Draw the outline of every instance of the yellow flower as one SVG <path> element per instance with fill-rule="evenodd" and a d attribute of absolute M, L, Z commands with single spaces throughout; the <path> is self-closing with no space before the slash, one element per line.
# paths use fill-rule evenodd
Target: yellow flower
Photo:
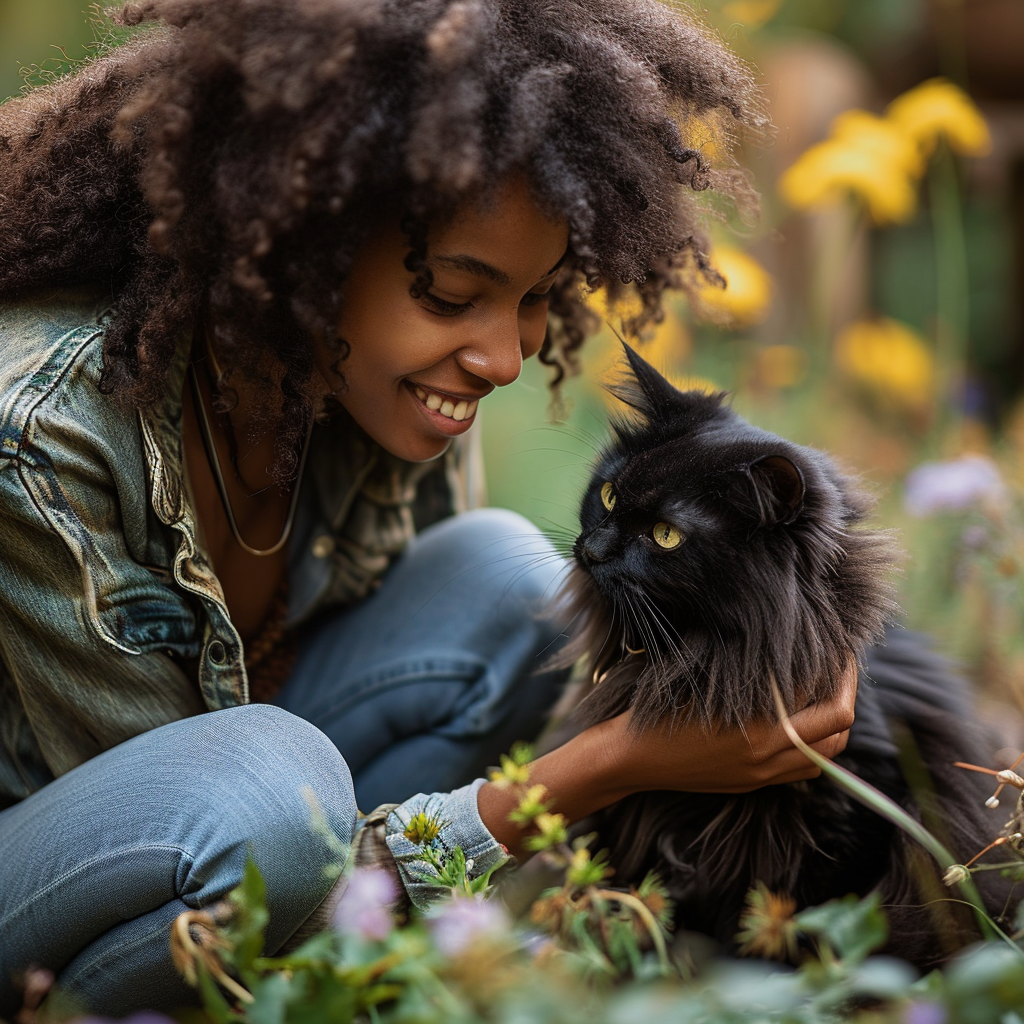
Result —
<path fill-rule="evenodd" d="M 779 178 L 778 191 L 788 204 L 798 209 L 812 209 L 836 203 L 846 195 L 851 195 L 863 202 L 873 220 L 879 224 L 904 221 L 910 218 L 916 206 L 915 178 L 917 173 L 908 157 L 908 140 L 901 140 L 896 126 L 885 127 L 877 117 L 870 128 L 860 115 L 873 117 L 858 111 L 851 111 L 837 119 L 841 133 L 811 147 Z M 847 115 L 858 115 L 844 121 Z"/>
<path fill-rule="evenodd" d="M 549 805 L 546 801 L 547 795 L 546 787 L 541 784 L 535 784 L 527 789 L 526 793 L 521 797 L 516 809 L 509 814 L 510 820 L 521 825 L 528 825 L 538 817 L 548 811 Z"/>
<path fill-rule="evenodd" d="M 688 375 L 686 376 L 671 376 L 667 378 L 672 386 L 682 391 L 690 390 L 703 392 L 707 394 L 714 394 L 725 390 L 708 378 Z"/>
<path fill-rule="evenodd" d="M 605 322 L 609 322 L 618 331 L 622 321 L 628 321 L 639 315 L 642 310 L 642 302 L 635 288 L 627 286 L 614 301 L 610 301 L 606 289 L 584 293 L 584 299 L 593 311 Z"/>
<path fill-rule="evenodd" d="M 409 823 L 404 831 L 404 836 L 412 842 L 418 845 L 432 842 L 438 835 L 443 823 L 437 819 L 428 816 L 424 813 L 420 812 L 410 819 Z"/>
<path fill-rule="evenodd" d="M 912 177 L 918 177 L 924 172 L 924 161 L 915 140 L 907 136 L 900 127 L 889 120 L 859 109 L 851 109 L 840 114 L 833 120 L 830 129 L 830 137 L 868 154 L 881 165 L 899 170 Z"/>
<path fill-rule="evenodd" d="M 768 388 L 777 389 L 794 387 L 804 379 L 807 369 L 807 356 L 803 350 L 791 345 L 780 344 L 763 347 L 756 354 L 756 370 L 759 381 Z"/>
<path fill-rule="evenodd" d="M 759 881 L 747 894 L 746 909 L 740 920 L 740 930 L 736 937 L 739 944 L 738 952 L 742 955 L 750 954 L 780 960 L 794 957 L 797 949 L 797 928 L 793 917 L 797 904 L 791 897 L 771 892 L 764 883 Z"/>
<path fill-rule="evenodd" d="M 502 766 L 498 769 L 493 769 L 489 774 L 490 781 L 500 789 L 508 788 L 514 785 L 521 785 L 529 782 L 530 772 L 530 765 L 526 763 L 519 764 L 515 758 L 503 754 L 500 759 Z"/>
<path fill-rule="evenodd" d="M 922 83 L 895 99 L 886 110 L 886 116 L 915 142 L 926 156 L 933 151 L 940 137 L 944 137 L 953 151 L 969 156 L 983 156 L 991 151 L 991 138 L 985 119 L 971 99 L 962 89 L 945 79 L 935 78 Z"/>
<path fill-rule="evenodd" d="M 933 394 L 934 362 L 931 351 L 922 338 L 906 325 L 890 319 L 881 319 L 855 322 L 844 329 L 836 340 L 835 352 L 837 364 L 850 376 L 907 405 L 920 408 L 928 405 Z"/>
<path fill-rule="evenodd" d="M 528 837 L 523 841 L 526 848 L 536 852 L 567 842 L 568 838 L 568 821 L 564 815 L 545 811 L 536 816 L 533 822 L 538 832 Z"/>
<path fill-rule="evenodd" d="M 727 246 L 715 247 L 711 255 L 712 264 L 727 283 L 724 288 L 702 281 L 698 284 L 694 300 L 696 312 L 703 318 L 733 329 L 749 327 L 761 322 L 767 317 L 771 305 L 772 285 L 770 276 L 755 259 L 743 251 Z"/>
<path fill-rule="evenodd" d="M 688 328 L 667 302 L 664 318 L 654 329 L 653 334 L 645 340 L 628 339 L 646 361 L 662 372 L 670 372 L 671 368 L 684 362 L 692 351 L 692 340 Z M 605 331 L 598 337 L 593 339 L 584 350 L 584 358 L 587 380 L 594 383 L 616 378 L 625 365 L 621 343 L 617 337 L 609 331 Z M 610 409 L 618 409 L 618 402 L 607 390 L 601 387 L 601 398 Z"/>
<path fill-rule="evenodd" d="M 729 0 L 723 7 L 723 13 L 730 21 L 740 23 L 751 29 L 757 28 L 774 17 L 781 5 L 781 0 Z"/>
<path fill-rule="evenodd" d="M 680 139 L 684 147 L 699 152 L 707 164 L 720 163 L 723 155 L 721 140 L 729 137 L 729 130 L 726 124 L 723 124 L 720 117 L 707 112 L 700 115 L 688 113 L 680 122 Z"/>

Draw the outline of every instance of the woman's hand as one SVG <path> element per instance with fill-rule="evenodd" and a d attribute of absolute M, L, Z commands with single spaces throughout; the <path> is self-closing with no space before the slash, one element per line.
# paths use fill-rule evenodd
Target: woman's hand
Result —
<path fill-rule="evenodd" d="M 662 725 L 636 733 L 629 729 L 629 713 L 603 724 L 611 726 L 611 741 L 620 765 L 620 779 L 629 792 L 654 789 L 734 793 L 816 777 L 821 771 L 789 741 L 780 723 L 773 722 L 708 732 L 697 726 Z M 851 662 L 836 697 L 827 703 L 814 704 L 791 716 L 790 720 L 800 737 L 818 752 L 832 759 L 845 748 L 854 715 L 857 681 L 856 665 Z"/>
<path fill-rule="evenodd" d="M 650 790 L 734 793 L 816 777 L 821 771 L 793 746 L 779 722 L 709 732 L 699 725 L 661 725 L 638 732 L 631 729 L 628 712 L 590 728 L 532 764 L 530 782 L 546 785 L 553 808 L 574 822 L 632 793 Z M 856 666 L 851 662 L 835 699 L 808 707 L 790 717 L 799 735 L 818 752 L 830 758 L 844 750 L 854 715 L 857 679 Z M 488 784 L 479 791 L 479 808 L 484 823 L 498 840 L 516 852 L 523 834 L 506 818 L 519 800 L 514 793 Z"/>

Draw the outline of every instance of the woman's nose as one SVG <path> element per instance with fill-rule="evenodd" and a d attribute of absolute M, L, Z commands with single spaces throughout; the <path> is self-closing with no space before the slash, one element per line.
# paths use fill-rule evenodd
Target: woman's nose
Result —
<path fill-rule="evenodd" d="M 502 387 L 512 383 L 519 377 L 522 368 L 524 349 L 517 319 L 512 317 L 493 324 L 484 329 L 477 340 L 460 351 L 457 358 L 463 368 L 497 387 Z"/>

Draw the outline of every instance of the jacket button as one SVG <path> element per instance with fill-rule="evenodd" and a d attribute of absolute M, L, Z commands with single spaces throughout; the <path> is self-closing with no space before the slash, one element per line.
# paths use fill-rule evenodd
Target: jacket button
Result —
<path fill-rule="evenodd" d="M 207 655 L 210 661 L 218 665 L 223 664 L 227 658 L 227 653 L 224 644 L 219 640 L 215 639 L 209 645 L 207 649 Z"/>
<path fill-rule="evenodd" d="M 321 535 L 314 540 L 312 547 L 312 552 L 315 557 L 322 559 L 327 557 L 334 551 L 335 545 L 334 539 L 328 535 Z"/>

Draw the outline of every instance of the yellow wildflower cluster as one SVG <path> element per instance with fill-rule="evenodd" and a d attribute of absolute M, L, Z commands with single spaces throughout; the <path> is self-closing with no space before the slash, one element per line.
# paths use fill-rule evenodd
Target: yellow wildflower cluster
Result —
<path fill-rule="evenodd" d="M 861 201 L 877 224 L 906 221 L 913 214 L 916 204 L 916 186 L 939 139 L 943 137 L 954 152 L 976 157 L 988 153 L 991 143 L 985 120 L 967 94 L 945 79 L 932 79 L 906 92 L 891 103 L 882 118 L 861 110 L 846 111 L 833 121 L 829 138 L 807 150 L 779 179 L 779 192 L 784 200 L 797 209 L 819 208 L 850 194 Z"/>
<path fill-rule="evenodd" d="M 880 318 L 855 322 L 843 330 L 836 340 L 835 356 L 838 366 L 851 377 L 911 408 L 922 409 L 927 407 L 933 394 L 935 369 L 932 353 L 922 338 L 909 327 L 895 320 Z"/>
<path fill-rule="evenodd" d="M 530 767 L 528 763 L 519 763 L 511 756 L 501 754 L 501 767 L 490 772 L 490 780 L 498 789 L 505 789 L 515 785 L 520 785 L 528 782 L 530 774 Z"/>
<path fill-rule="evenodd" d="M 991 138 L 985 119 L 967 94 L 953 83 L 939 77 L 923 83 L 896 98 L 886 110 L 886 116 L 914 139 L 925 156 L 933 152 L 940 138 L 944 138 L 953 151 L 968 156 L 984 156 L 991 151 Z"/>
<path fill-rule="evenodd" d="M 715 247 L 711 257 L 712 263 L 725 282 L 725 288 L 706 282 L 699 283 L 694 298 L 695 310 L 700 317 L 731 329 L 747 328 L 762 322 L 767 316 L 771 305 L 772 285 L 770 275 L 752 256 L 738 249 L 724 245 Z"/>
<path fill-rule="evenodd" d="M 404 836 L 417 845 L 430 844 L 436 839 L 444 823 L 420 811 L 410 820 L 404 831 Z"/>

